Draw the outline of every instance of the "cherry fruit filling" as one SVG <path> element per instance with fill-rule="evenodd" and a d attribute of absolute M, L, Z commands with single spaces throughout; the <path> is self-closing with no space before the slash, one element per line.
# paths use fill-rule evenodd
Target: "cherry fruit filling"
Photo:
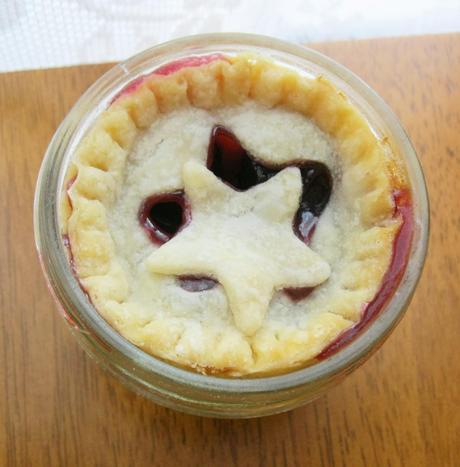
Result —
<path fill-rule="evenodd" d="M 191 216 L 190 209 L 183 191 L 175 191 L 177 192 L 159 194 L 148 197 L 143 203 L 139 211 L 139 221 L 153 242 L 160 245 L 168 241 L 172 238 L 186 225 L 190 222 Z"/>
<path fill-rule="evenodd" d="M 180 287 L 189 292 L 199 292 L 209 290 L 215 287 L 217 283 L 217 281 L 211 278 L 204 276 L 183 275 L 178 277 L 178 283 Z"/>

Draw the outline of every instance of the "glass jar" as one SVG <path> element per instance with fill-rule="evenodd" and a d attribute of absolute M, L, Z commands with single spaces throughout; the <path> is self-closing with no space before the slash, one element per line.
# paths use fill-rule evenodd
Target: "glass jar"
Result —
<path fill-rule="evenodd" d="M 51 291 L 60 310 L 78 341 L 95 360 L 137 392 L 164 406 L 198 415 L 235 418 L 261 416 L 289 410 L 316 398 L 359 366 L 381 345 L 402 317 L 408 305 L 421 273 L 426 253 L 429 228 L 429 215 L 427 193 L 421 168 L 411 143 L 394 114 L 377 94 L 347 69 L 315 51 L 271 38 L 247 34 L 207 34 L 178 39 L 149 49 L 115 66 L 94 83 L 77 102 L 57 130 L 47 150 L 37 182 L 34 212 L 35 237 L 41 263 Z M 144 352 L 126 340 L 101 317 L 89 301 L 73 274 L 67 257 L 59 223 L 59 201 L 62 193 L 65 173 L 76 147 L 97 116 L 128 83 L 170 62 L 193 55 L 199 56 L 220 53 L 228 55 L 238 54 L 244 52 L 254 52 L 310 76 L 323 75 L 347 95 L 367 119 L 374 132 L 381 138 L 385 137 L 406 164 L 411 183 L 415 230 L 406 271 L 398 289 L 373 322 L 347 346 L 328 358 L 305 368 L 278 376 L 229 379 L 202 375 L 173 366 Z"/>

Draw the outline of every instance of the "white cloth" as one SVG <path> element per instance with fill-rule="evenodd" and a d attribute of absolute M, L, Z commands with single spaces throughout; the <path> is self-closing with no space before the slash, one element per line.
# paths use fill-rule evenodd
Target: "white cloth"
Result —
<path fill-rule="evenodd" d="M 378 0 L 135 0 L 0 0 L 0 71 L 5 71 L 110 61 L 119 61 L 155 44 L 180 36 L 205 32 L 226 31 L 250 32 L 269 35 L 297 42 L 305 42 L 366 37 L 443 32 L 460 30 L 460 0 Z"/>

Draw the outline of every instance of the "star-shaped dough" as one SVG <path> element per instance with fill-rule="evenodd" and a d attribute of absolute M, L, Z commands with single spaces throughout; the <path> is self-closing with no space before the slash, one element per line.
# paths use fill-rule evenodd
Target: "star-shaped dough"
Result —
<path fill-rule="evenodd" d="M 209 276 L 219 281 L 225 291 L 237 328 L 246 335 L 251 336 L 261 327 L 271 299 L 275 291 L 287 287 L 313 287 L 325 281 L 330 276 L 330 267 L 322 258 L 294 235 L 292 222 L 299 205 L 302 187 L 299 169 L 294 167 L 284 169 L 271 179 L 244 192 L 237 191 L 226 185 L 204 166 L 191 160 L 183 166 L 184 189 L 192 206 L 192 222 L 168 242 L 152 253 L 146 264 L 155 273 L 175 275 L 190 275 Z"/>

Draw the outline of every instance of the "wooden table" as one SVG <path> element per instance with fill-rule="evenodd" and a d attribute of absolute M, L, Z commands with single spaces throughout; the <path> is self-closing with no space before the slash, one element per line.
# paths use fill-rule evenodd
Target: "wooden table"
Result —
<path fill-rule="evenodd" d="M 411 137 L 424 167 L 431 197 L 432 229 L 429 256 L 419 288 L 405 318 L 381 350 L 343 383 L 312 404 L 289 413 L 261 419 L 232 421 L 198 418 L 166 410 L 134 394 L 98 368 L 78 346 L 54 308 L 33 250 L 32 204 L 35 181 L 43 153 L 55 129 L 80 94 L 110 66 L 104 65 L 4 74 L 0 76 L 0 348 L 0 464 L 11 466 L 130 466 L 134 465 L 241 466 L 453 466 L 460 466 L 460 208 L 460 34 L 324 44 L 315 47 L 352 69 L 378 91 L 398 114 Z"/>

